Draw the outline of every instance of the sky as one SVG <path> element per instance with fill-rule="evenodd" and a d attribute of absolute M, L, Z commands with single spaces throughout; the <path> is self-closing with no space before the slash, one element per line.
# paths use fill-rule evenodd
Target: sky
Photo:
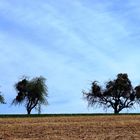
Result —
<path fill-rule="evenodd" d="M 95 80 L 99 81 L 101 85 L 110 79 L 114 79 L 118 73 L 127 73 L 134 86 L 140 84 L 140 45 L 140 0 L 112 0 L 108 1 L 104 0 L 46 0 L 1 0 L 0 3 L 0 80 L 0 89 L 1 93 L 5 98 L 7 104 L 4 105 L 0 105 L 0 114 L 15 114 L 26 113 L 24 105 L 18 106 L 11 106 L 11 102 L 16 96 L 16 92 L 14 86 L 16 82 L 20 80 L 23 76 L 27 76 L 30 78 L 41 76 L 43 76 L 47 79 L 46 84 L 48 87 L 48 99 L 49 105 L 42 108 L 42 113 L 99 113 L 105 111 L 100 108 L 87 108 L 87 102 L 83 99 L 82 90 L 88 91 L 90 88 L 91 82 Z M 133 110 L 129 110 L 129 112 L 140 112 L 139 106 Z M 113 112 L 110 110 L 106 112 Z M 32 113 L 36 113 L 34 110 Z"/>

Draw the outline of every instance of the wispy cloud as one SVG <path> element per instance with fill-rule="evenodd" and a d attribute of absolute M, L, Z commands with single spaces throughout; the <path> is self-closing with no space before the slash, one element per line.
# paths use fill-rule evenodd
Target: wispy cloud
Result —
<path fill-rule="evenodd" d="M 91 80 L 96 80 L 104 82 L 110 78 L 113 78 L 118 72 L 127 72 L 134 83 L 138 84 L 140 78 L 138 69 L 140 64 L 139 59 L 139 28 L 140 18 L 139 1 L 123 1 L 118 0 L 114 1 L 104 1 L 100 2 L 96 0 L 92 1 L 91 0 L 85 1 L 76 0 L 76 1 L 65 0 L 55 1 L 48 0 L 47 2 L 43 0 L 39 1 L 0 1 L 0 53 L 1 51 L 0 60 L 1 74 L 0 81 L 1 89 L 4 94 L 9 104 L 16 95 L 13 85 L 23 74 L 32 77 L 42 75 L 46 77 L 49 90 L 49 102 L 50 104 L 48 108 L 44 108 L 44 112 L 54 113 L 55 112 L 89 112 L 93 110 L 87 110 L 87 105 L 82 99 L 82 89 L 88 89 Z M 11 108 L 7 105 L 1 105 L 1 113 L 19 113 L 23 113 L 25 110 L 21 112 L 20 109 L 13 107 Z"/>

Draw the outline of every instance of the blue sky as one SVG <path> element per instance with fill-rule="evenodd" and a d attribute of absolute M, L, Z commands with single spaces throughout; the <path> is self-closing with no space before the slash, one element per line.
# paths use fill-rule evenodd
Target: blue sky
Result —
<path fill-rule="evenodd" d="M 102 84 L 109 80 L 114 78 L 118 73 L 122 72 L 128 73 L 129 77 L 134 85 L 140 84 L 140 70 L 139 72 L 140 62 L 139 58 L 140 50 L 140 7 L 140 2 L 137 0 L 114 0 L 110 1 L 102 0 L 52 0 L 29 0 L 31 1 L 25 0 L 1 0 L 0 3 L 0 73 L 0 89 L 6 100 L 7 104 L 5 105 L 0 105 L 0 113 L 26 113 L 24 106 L 15 107 L 10 105 L 12 99 L 17 95 L 13 85 L 24 75 L 28 76 L 31 78 L 42 75 L 47 78 L 47 82 L 49 94 L 49 107 L 43 107 L 43 113 L 79 113 L 102 112 L 104 111 L 102 109 L 94 108 L 87 108 L 87 102 L 82 100 L 82 90 L 89 90 L 91 81 L 97 80 Z M 129 112 L 140 112 L 139 107 Z"/>

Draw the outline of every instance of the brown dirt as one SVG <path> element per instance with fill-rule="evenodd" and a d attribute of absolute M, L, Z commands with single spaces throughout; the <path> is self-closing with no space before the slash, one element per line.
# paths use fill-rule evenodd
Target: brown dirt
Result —
<path fill-rule="evenodd" d="M 52 117 L 30 118 L 0 118 L 0 140 L 139 140 L 140 138 L 140 116 L 136 115 L 130 116 L 125 115 L 127 116 L 86 116 L 64 117 Z"/>

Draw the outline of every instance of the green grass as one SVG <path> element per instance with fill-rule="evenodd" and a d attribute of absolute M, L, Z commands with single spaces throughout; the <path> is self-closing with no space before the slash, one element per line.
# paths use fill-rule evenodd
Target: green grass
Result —
<path fill-rule="evenodd" d="M 82 113 L 78 114 L 33 114 L 29 115 L 25 114 L 0 114 L 0 118 L 18 118 L 16 117 L 20 118 L 24 117 L 22 118 L 27 117 L 58 117 L 73 116 L 104 116 L 117 115 L 113 113 L 89 113 L 91 114 L 86 113 L 80 114 Z M 119 113 L 121 114 L 116 114 L 119 115 L 140 115 L 140 113 Z"/>

